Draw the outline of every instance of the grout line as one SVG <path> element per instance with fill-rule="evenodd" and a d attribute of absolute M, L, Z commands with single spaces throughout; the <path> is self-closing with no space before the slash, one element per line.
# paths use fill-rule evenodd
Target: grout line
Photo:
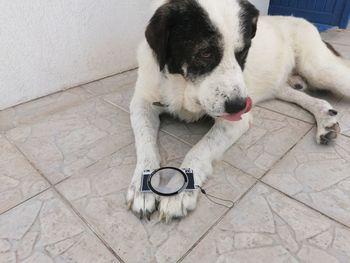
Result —
<path fill-rule="evenodd" d="M 256 178 L 259 180 L 262 180 L 272 169 L 275 166 L 283 160 L 298 144 L 313 130 L 315 126 L 312 126 L 312 127 L 308 129 L 304 135 L 293 145 L 288 149 L 286 153 L 279 158 L 272 166 L 272 167 L 267 170 L 260 178 Z"/>
<path fill-rule="evenodd" d="M 79 212 L 60 192 L 56 187 L 59 183 L 64 181 L 71 177 L 69 177 L 65 178 L 59 182 L 55 184 L 51 183 L 47 177 L 36 167 L 34 163 L 30 161 L 27 157 L 16 144 L 13 144 L 11 140 L 9 140 L 6 136 L 6 138 L 10 143 L 12 146 L 16 148 L 19 152 L 37 172 L 48 184 L 50 186 L 44 190 L 25 200 L 13 207 L 9 209 L 4 212 L 0 213 L 0 215 L 6 212 L 7 212 L 17 206 L 24 203 L 31 199 L 48 190 L 53 189 L 58 195 L 65 204 L 79 217 L 82 222 L 83 226 L 85 223 L 85 227 L 91 231 L 102 243 L 112 254 L 114 256 L 122 263 L 125 263 L 125 261 L 121 259 L 121 258 L 110 246 L 107 241 L 104 240 L 93 227 Z"/>
<path fill-rule="evenodd" d="M 167 131 L 162 128 L 161 127 L 160 131 L 172 137 L 185 144 L 188 146 L 193 147 L 194 145 L 182 139 L 171 133 Z"/>
<path fill-rule="evenodd" d="M 53 185 L 52 187 L 56 193 L 65 204 L 72 210 L 87 227 L 100 241 L 107 249 L 110 253 L 120 261 L 120 263 L 125 263 L 125 262 L 114 250 L 108 243 L 98 232 L 93 225 L 88 222 L 88 220 L 83 217 L 79 211 L 79 210 L 75 208 L 72 204 L 56 187 L 56 186 Z"/>
<path fill-rule="evenodd" d="M 259 183 L 261 183 L 270 188 L 271 188 L 284 196 L 304 206 L 305 206 L 311 210 L 325 217 L 331 221 L 341 225 L 347 229 L 349 229 L 350 231 L 350 225 L 347 225 L 332 217 L 328 215 L 321 211 L 320 211 L 313 207 L 299 200 L 294 198 L 294 197 L 287 194 L 275 187 L 265 182 L 258 179 Z"/>
<path fill-rule="evenodd" d="M 315 122 L 311 122 L 309 121 L 303 120 L 294 116 L 291 116 L 284 113 L 280 112 L 276 110 L 271 109 L 264 106 L 259 105 L 255 106 L 258 107 L 262 109 L 266 110 L 282 115 L 292 119 L 296 120 L 309 124 L 315 124 Z M 286 102 L 289 104 L 296 105 L 296 104 Z M 304 108 L 300 107 L 300 109 L 302 109 L 306 111 Z"/>
<path fill-rule="evenodd" d="M 108 94 L 103 94 L 105 95 L 102 95 L 101 99 L 106 103 L 115 107 L 129 114 L 131 113 L 126 109 L 123 107 L 108 100 L 104 98 L 105 97 L 103 96 Z"/>
<path fill-rule="evenodd" d="M 325 41 L 333 45 L 340 45 L 345 47 L 349 47 L 350 49 L 350 45 L 348 44 L 337 42 L 337 40 L 330 39 L 332 40 L 326 39 L 322 39 Z"/>
<path fill-rule="evenodd" d="M 182 262 L 197 246 L 209 233 L 213 228 L 217 226 L 228 213 L 235 208 L 250 191 L 257 185 L 258 181 L 256 180 L 243 194 L 235 201 L 233 206 L 225 211 L 203 235 L 192 245 L 190 249 L 186 251 L 184 255 L 180 257 L 180 259 L 176 262 L 178 263 Z"/>
<path fill-rule="evenodd" d="M 10 208 L 7 209 L 1 212 L 0 211 L 0 216 L 23 204 L 28 201 L 29 201 L 34 198 L 48 190 L 52 189 L 51 185 L 48 185 L 46 188 L 37 193 L 32 196 L 28 197 L 28 198 L 23 200 Z"/>
<path fill-rule="evenodd" d="M 5 108 L 1 110 L 0 111 L 2 111 L 17 107 L 27 103 L 33 102 L 46 97 L 61 93 L 61 92 L 68 91 L 68 90 L 80 87 L 103 80 L 107 78 L 108 78 L 120 75 L 137 69 L 138 67 L 130 69 L 124 71 L 109 75 L 105 76 L 101 78 L 90 81 L 85 83 L 86 82 L 84 82 L 80 84 L 64 88 L 55 92 L 47 94 L 43 96 L 38 97 L 31 100 L 25 101 L 18 104 L 14 105 L 10 107 Z M 91 95 L 96 95 L 84 89 L 85 91 Z"/>

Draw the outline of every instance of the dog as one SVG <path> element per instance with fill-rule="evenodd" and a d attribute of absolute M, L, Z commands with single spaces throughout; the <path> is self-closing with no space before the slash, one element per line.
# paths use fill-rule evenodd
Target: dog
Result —
<path fill-rule="evenodd" d="M 198 191 L 181 193 L 172 197 L 160 197 L 153 194 L 140 192 L 140 184 L 142 172 L 147 169 L 156 169 L 160 167 L 160 157 L 157 145 L 157 135 L 160 124 L 159 115 L 163 113 L 169 113 L 187 122 L 194 122 L 205 116 L 211 116 L 215 121 L 213 128 L 186 154 L 181 167 L 193 169 L 196 184 L 201 186 L 212 173 L 214 160 L 220 159 L 227 149 L 233 144 L 249 129 L 252 118 L 250 112 L 252 105 L 270 99 L 278 99 L 297 104 L 313 114 L 317 123 L 316 141 L 320 144 L 326 144 L 335 139 L 340 130 L 337 120 L 337 111 L 326 101 L 312 97 L 301 91 L 308 86 L 324 90 L 330 90 L 350 97 L 350 65 L 335 53 L 329 44 L 323 42 L 317 30 L 312 24 L 301 18 L 276 16 L 259 16 L 258 10 L 247 0 L 162 0 L 157 2 L 157 8 L 146 29 L 145 38 L 138 48 L 138 77 L 130 107 L 131 122 L 135 138 L 137 157 L 137 165 L 126 196 L 128 207 L 141 216 L 149 217 L 158 208 L 161 219 L 181 218 L 196 207 Z"/>

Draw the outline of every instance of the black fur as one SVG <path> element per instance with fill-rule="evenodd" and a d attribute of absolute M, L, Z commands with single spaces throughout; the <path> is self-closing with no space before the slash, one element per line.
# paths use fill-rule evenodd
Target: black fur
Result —
<path fill-rule="evenodd" d="M 206 11 L 200 6 L 196 0 L 171 0 L 157 9 L 154 15 L 151 19 L 145 33 L 147 41 L 154 52 L 162 72 L 166 65 L 170 74 L 180 74 L 189 79 L 194 81 L 197 77 L 205 75 L 211 72 L 218 66 L 222 59 L 223 55 L 223 44 L 222 37 L 219 31 L 212 23 Z M 259 11 L 251 4 L 245 0 L 240 0 L 241 11 L 240 16 L 241 21 L 240 25 L 244 42 L 244 46 L 235 52 L 236 59 L 243 71 L 252 38 L 254 38 L 257 28 L 257 22 Z"/>
<path fill-rule="evenodd" d="M 243 70 L 244 70 L 245 64 L 251 44 L 252 39 L 255 37 L 257 29 L 257 24 L 259 13 L 259 11 L 249 2 L 245 0 L 240 0 L 240 5 L 242 9 L 240 13 L 241 23 L 240 27 L 241 26 L 243 34 L 244 47 L 239 50 L 240 51 L 235 52 L 236 59 L 242 69 Z"/>
<path fill-rule="evenodd" d="M 167 66 L 169 73 L 174 74 L 181 74 L 187 78 L 194 80 L 195 78 L 209 73 L 215 69 L 221 61 L 223 54 L 222 36 L 217 29 L 211 22 L 207 13 L 195 0 L 171 0 L 156 11 L 149 24 L 146 30 L 146 38 L 150 46 L 153 50 L 158 61 L 161 71 Z M 184 65 L 185 71 L 183 69 Z"/>

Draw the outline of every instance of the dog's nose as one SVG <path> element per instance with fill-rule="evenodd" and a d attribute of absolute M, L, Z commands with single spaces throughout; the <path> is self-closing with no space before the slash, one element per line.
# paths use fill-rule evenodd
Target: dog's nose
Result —
<path fill-rule="evenodd" d="M 237 113 L 245 109 L 247 105 L 247 99 L 245 98 L 237 98 L 233 100 L 227 100 L 225 103 L 225 109 L 226 113 L 232 114 Z"/>

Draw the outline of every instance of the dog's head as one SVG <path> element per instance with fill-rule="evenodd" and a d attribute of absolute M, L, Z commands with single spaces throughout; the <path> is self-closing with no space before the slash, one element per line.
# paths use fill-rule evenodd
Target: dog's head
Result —
<path fill-rule="evenodd" d="M 160 70 L 168 74 L 180 74 L 186 79 L 193 102 L 213 117 L 238 113 L 247 108 L 249 101 L 243 77 L 243 72 L 247 55 L 256 32 L 259 12 L 252 4 L 245 0 L 169 0 L 157 9 L 146 30 L 146 38 L 159 64 Z"/>

